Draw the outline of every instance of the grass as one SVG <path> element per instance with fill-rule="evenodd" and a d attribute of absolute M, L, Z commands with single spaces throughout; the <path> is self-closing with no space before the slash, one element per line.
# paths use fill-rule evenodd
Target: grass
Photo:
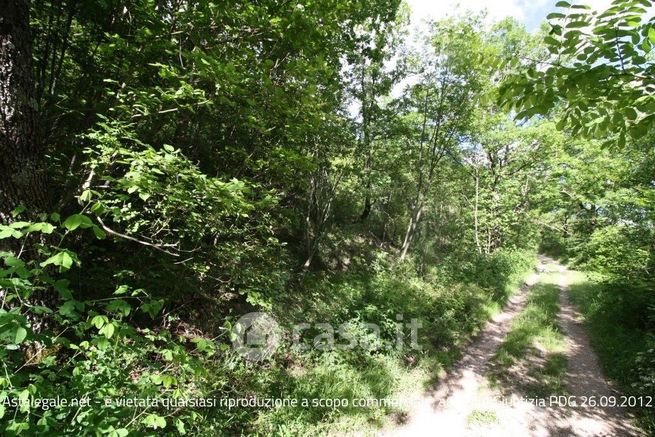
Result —
<path fill-rule="evenodd" d="M 570 296 L 581 312 L 590 335 L 592 345 L 598 355 L 601 366 L 606 377 L 615 383 L 625 396 L 653 396 L 655 378 L 655 355 L 653 351 L 655 347 L 655 319 L 652 312 L 655 307 L 655 287 L 651 284 L 644 284 L 623 281 L 621 282 L 597 275 L 587 275 L 577 272 L 571 277 Z M 652 409 L 643 408 L 634 410 L 637 415 L 639 425 L 650 433 L 655 435 L 655 414 Z"/>
<path fill-rule="evenodd" d="M 521 280 L 531 267 L 530 260 L 514 264 L 515 270 L 489 268 L 484 286 L 472 279 L 466 282 L 461 278 L 446 281 L 438 272 L 419 277 L 409 264 L 365 272 L 342 273 L 330 276 L 320 275 L 306 277 L 302 295 L 291 294 L 274 311 L 277 319 L 283 324 L 304 320 L 311 323 L 328 322 L 335 325 L 352 319 L 379 324 L 384 338 L 392 336 L 397 314 L 402 314 L 406 321 L 416 317 L 423 323 L 418 340 L 422 350 L 385 351 L 367 352 L 360 349 L 349 351 L 290 353 L 281 348 L 277 363 L 271 363 L 268 369 L 246 369 L 243 376 L 250 379 L 248 391 L 261 397 L 276 397 L 302 399 L 395 399 L 407 406 L 318 408 L 301 406 L 246 412 L 240 423 L 249 423 L 248 428 L 232 429 L 236 434 L 243 432 L 254 435 L 318 435 L 349 434 L 355 430 L 364 435 L 374 435 L 377 430 L 402 420 L 413 403 L 420 400 L 425 388 L 433 384 L 461 355 L 459 348 L 478 332 L 492 313 L 511 292 L 516 291 Z"/>
<path fill-rule="evenodd" d="M 566 372 L 567 364 L 565 354 L 565 340 L 557 321 L 559 310 L 559 296 L 560 290 L 552 275 L 543 274 L 540 282 L 534 285 L 528 294 L 526 306 L 512 324 L 510 331 L 492 359 L 489 377 L 491 384 L 501 389 L 518 388 L 524 392 L 523 394 L 530 397 L 543 397 L 555 394 L 563 394 L 565 390 L 563 379 Z"/>
<path fill-rule="evenodd" d="M 470 426 L 481 426 L 494 424 L 499 422 L 499 419 L 497 415 L 494 411 L 482 410 L 475 410 L 467 416 L 466 422 Z"/>

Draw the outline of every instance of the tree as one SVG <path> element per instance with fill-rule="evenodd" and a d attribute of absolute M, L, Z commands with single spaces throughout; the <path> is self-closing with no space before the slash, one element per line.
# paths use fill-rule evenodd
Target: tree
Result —
<path fill-rule="evenodd" d="M 12 220 L 11 212 L 21 204 L 32 213 L 46 210 L 48 205 L 48 195 L 44 165 L 43 146 L 38 137 L 37 130 L 35 91 L 33 79 L 31 37 L 29 22 L 29 2 L 25 0 L 9 0 L 0 12 L 0 80 L 2 84 L 0 91 L 0 221 L 6 223 Z"/>
<path fill-rule="evenodd" d="M 523 72 L 509 77 L 501 89 L 501 103 L 519 111 L 515 118 L 524 119 L 537 115 L 559 117 L 558 128 L 569 132 L 568 145 L 550 162 L 553 185 L 540 190 L 542 221 L 545 225 L 544 240 L 545 247 L 574 256 L 577 261 L 593 269 L 629 275 L 648 276 L 653 262 L 652 229 L 653 212 L 652 170 L 645 170 L 652 166 L 652 130 L 655 120 L 655 88 L 653 55 L 655 44 L 655 18 L 645 20 L 653 3 L 646 0 L 614 0 L 608 9 L 599 13 L 584 5 L 573 5 L 563 0 L 556 4 L 564 10 L 549 14 L 550 32 L 543 39 L 549 54 L 529 59 Z M 620 150 L 629 142 L 630 150 Z"/>
<path fill-rule="evenodd" d="M 439 165 L 465 138 L 471 121 L 472 109 L 479 98 L 488 78 L 485 62 L 485 48 L 480 35 L 475 29 L 478 24 L 474 18 L 462 21 L 446 20 L 435 24 L 432 30 L 431 47 L 433 52 L 426 55 L 417 83 L 409 88 L 406 96 L 400 103 L 399 110 L 403 112 L 406 126 L 406 144 L 411 163 L 414 182 L 413 192 L 411 196 L 409 220 L 401 248 L 400 259 L 406 258 L 424 212 L 426 199 L 434 188 L 439 175 Z"/>
<path fill-rule="evenodd" d="M 404 63 L 400 50 L 408 19 L 408 11 L 404 10 L 398 14 L 395 22 L 385 22 L 376 17 L 358 29 L 357 37 L 354 42 L 355 48 L 349 55 L 348 63 L 350 68 L 347 73 L 354 102 L 359 112 L 355 123 L 357 139 L 356 159 L 360 162 L 360 176 L 364 185 L 363 190 L 364 204 L 357 220 L 363 223 L 370 215 L 376 194 L 374 184 L 374 144 L 376 140 L 389 134 L 389 121 L 393 116 L 382 100 L 390 94 L 392 89 L 404 76 Z"/>
<path fill-rule="evenodd" d="M 600 141 L 569 137 L 558 152 L 544 158 L 544 164 L 550 169 L 547 181 L 540 189 L 537 198 L 542 222 L 545 226 L 544 235 L 544 246 L 549 250 L 567 255 L 580 265 L 593 270 L 631 276 L 647 277 L 652 274 L 653 250 L 653 223 L 655 219 L 654 195 L 652 185 L 654 174 L 654 157 L 652 148 L 643 146 L 614 151 L 603 146 Z M 652 141 L 652 137 L 643 139 L 644 145 Z"/>
<path fill-rule="evenodd" d="M 584 5 L 573 5 L 563 0 L 556 4 L 565 10 L 549 14 L 550 31 L 544 40 L 550 55 L 530 60 L 526 69 L 506 82 L 501 93 L 503 103 L 508 107 L 519 110 L 517 119 L 546 114 L 561 105 L 563 112 L 559 128 L 570 127 L 573 133 L 598 138 L 624 145 L 628 138 L 639 139 L 651 129 L 655 121 L 655 66 L 652 55 L 655 44 L 655 18 L 645 21 L 647 10 L 653 4 L 647 0 L 614 0 L 610 8 L 600 13 Z"/>
<path fill-rule="evenodd" d="M 535 232 L 533 220 L 534 198 L 538 188 L 538 181 L 543 177 L 544 167 L 542 161 L 560 140 L 552 122 L 546 122 L 518 125 L 505 114 L 488 112 L 492 115 L 480 115 L 480 131 L 476 136 L 472 149 L 467 153 L 472 175 L 475 182 L 474 227 L 474 237 L 478 250 L 488 254 L 502 247 L 523 247 L 530 244 Z"/>

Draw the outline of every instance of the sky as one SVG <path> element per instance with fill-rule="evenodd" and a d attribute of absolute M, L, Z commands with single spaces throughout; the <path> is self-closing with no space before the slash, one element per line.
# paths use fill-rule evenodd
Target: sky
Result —
<path fill-rule="evenodd" d="M 546 15 L 556 9 L 554 5 L 558 0 L 406 0 L 412 10 L 411 22 L 413 26 L 419 25 L 423 19 L 435 19 L 442 18 L 457 12 L 473 11 L 478 12 L 486 9 L 488 13 L 488 18 L 495 21 L 508 16 L 514 17 L 523 23 L 531 31 L 539 27 L 540 23 L 545 20 Z M 581 0 L 580 3 L 585 3 L 597 10 L 602 10 L 610 4 L 612 0 Z"/>
<path fill-rule="evenodd" d="M 476 12 L 487 11 L 487 18 L 493 22 L 509 16 L 515 18 L 526 26 L 528 31 L 534 31 L 546 20 L 546 16 L 551 12 L 562 9 L 555 6 L 558 0 L 405 0 L 411 8 L 411 19 L 409 41 L 420 45 L 418 36 L 422 34 L 426 28 L 424 24 L 426 20 L 435 20 L 451 15 L 459 15 L 469 11 Z M 603 11 L 607 9 L 613 0 L 569 0 L 570 3 L 578 4 L 583 3 L 598 11 Z M 404 85 L 412 81 L 410 77 L 394 88 L 391 95 L 399 95 Z M 655 8 L 651 8 L 645 18 L 655 17 Z M 356 114 L 356 107 L 352 106 L 351 112 Z"/>

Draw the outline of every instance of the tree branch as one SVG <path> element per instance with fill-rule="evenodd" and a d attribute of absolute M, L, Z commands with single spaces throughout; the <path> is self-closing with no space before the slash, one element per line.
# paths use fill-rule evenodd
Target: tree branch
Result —
<path fill-rule="evenodd" d="M 96 215 L 96 218 L 105 232 L 116 237 L 118 237 L 140 244 L 146 246 L 151 247 L 162 252 L 175 257 L 180 257 L 179 253 L 169 251 L 165 247 L 176 247 L 176 245 L 163 245 L 151 243 L 146 241 L 140 240 L 134 237 L 121 233 L 110 228 L 106 225 L 100 217 Z"/>

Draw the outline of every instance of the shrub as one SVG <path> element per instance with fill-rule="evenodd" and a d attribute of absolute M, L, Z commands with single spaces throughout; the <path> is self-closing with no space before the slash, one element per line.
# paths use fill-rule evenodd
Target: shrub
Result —
<path fill-rule="evenodd" d="M 194 426 L 198 416 L 192 410 L 123 405 L 109 400 L 149 397 L 154 400 L 177 399 L 201 394 L 195 381 L 203 375 L 202 356 L 212 353 L 212 348 L 203 349 L 204 339 L 181 339 L 152 322 L 164 307 L 164 301 L 152 298 L 146 290 L 132 288 L 127 284 L 117 283 L 113 295 L 100 299 L 88 299 L 73 290 L 68 275 L 82 264 L 76 253 L 66 248 L 65 242 L 84 229 L 90 230 L 100 239 L 105 235 L 86 215 L 76 214 L 62 221 L 54 214 L 40 222 L 15 222 L 8 226 L 0 226 L 0 238 L 28 239 L 55 242 L 50 244 L 36 242 L 39 254 L 21 252 L 1 252 L 0 284 L 2 297 L 0 312 L 0 358 L 4 371 L 0 381 L 0 425 L 3 435 L 30 434 L 67 435 L 85 435 L 92 429 L 111 436 L 124 436 L 131 432 L 145 432 L 166 428 L 182 432 Z M 40 404 L 38 400 L 59 398 L 71 402 L 75 399 L 85 399 L 79 406 Z M 135 320 L 150 320 L 139 327 Z"/>
<path fill-rule="evenodd" d="M 643 244 L 650 240 L 645 238 L 641 230 L 627 226 L 607 226 L 594 231 L 588 241 L 583 242 L 578 248 L 575 263 L 587 269 L 603 273 L 632 277 L 643 275 L 647 272 L 650 254 L 648 247 Z"/>
<path fill-rule="evenodd" d="M 468 261 L 461 264 L 459 279 L 463 281 L 474 283 L 485 289 L 491 290 L 493 294 L 493 300 L 504 303 L 516 283 L 535 263 L 535 257 L 534 253 L 527 251 L 506 250 L 502 249 L 489 254 L 478 254 Z"/>

